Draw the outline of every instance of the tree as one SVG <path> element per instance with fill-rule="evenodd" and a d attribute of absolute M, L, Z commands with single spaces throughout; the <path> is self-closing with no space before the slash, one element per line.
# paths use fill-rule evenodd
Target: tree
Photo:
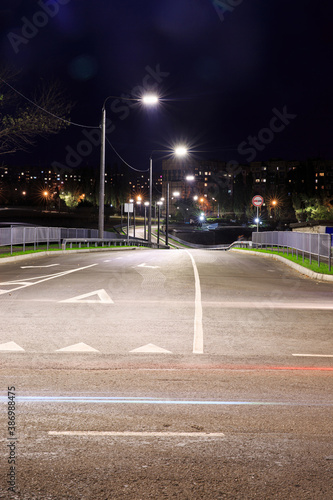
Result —
<path fill-rule="evenodd" d="M 0 155 L 10 154 L 21 150 L 25 150 L 34 145 L 38 137 L 46 137 L 58 133 L 70 124 L 64 120 L 69 120 L 69 114 L 72 108 L 72 103 L 67 101 L 59 83 L 55 82 L 48 84 L 42 84 L 34 93 L 31 99 L 27 99 L 13 89 L 10 82 L 14 82 L 17 75 L 7 69 L 0 70 Z"/>

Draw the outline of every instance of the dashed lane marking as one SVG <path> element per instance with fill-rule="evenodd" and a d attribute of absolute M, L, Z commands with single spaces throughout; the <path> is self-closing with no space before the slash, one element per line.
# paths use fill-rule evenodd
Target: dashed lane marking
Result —
<path fill-rule="evenodd" d="M 43 266 L 33 266 L 35 265 L 27 266 L 20 266 L 22 270 L 23 269 L 40 268 L 47 268 L 61 265 L 58 263 L 53 263 L 55 264 L 51 264 Z"/>
<path fill-rule="evenodd" d="M 329 358 L 333 358 L 333 354 L 292 354 L 292 356 L 297 357 L 312 357 Z"/>
<path fill-rule="evenodd" d="M 154 438 L 156 437 L 160 438 L 169 437 L 179 437 L 202 438 L 221 438 L 225 437 L 225 433 L 209 432 L 172 432 L 168 431 L 162 432 L 154 432 L 144 431 L 140 432 L 130 431 L 117 432 L 113 431 L 50 431 L 47 433 L 51 436 L 79 436 L 98 437 L 102 436 L 115 437 L 144 437 L 148 438 L 150 437 Z"/>
<path fill-rule="evenodd" d="M 139 265 L 135 267 L 142 267 L 152 269 L 156 269 L 161 267 L 159 266 L 152 266 L 145 264 L 147 263 L 141 263 L 143 264 L 139 264 Z"/>

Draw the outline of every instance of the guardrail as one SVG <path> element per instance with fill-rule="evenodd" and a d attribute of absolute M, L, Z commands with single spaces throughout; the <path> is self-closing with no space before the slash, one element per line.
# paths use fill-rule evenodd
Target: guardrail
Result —
<path fill-rule="evenodd" d="M 329 272 L 331 269 L 332 251 L 331 244 L 331 235 L 324 233 L 287 232 L 279 231 L 274 231 L 270 232 L 252 232 L 252 244 L 254 247 L 269 248 L 277 247 L 282 249 L 283 253 L 285 249 L 288 256 L 290 250 L 293 256 L 295 252 L 297 258 L 300 253 L 302 256 L 302 260 L 304 261 L 305 255 L 308 256 L 311 264 L 313 258 L 316 257 L 318 261 L 318 266 L 320 265 L 320 261 L 324 259 L 328 261 Z"/>
<path fill-rule="evenodd" d="M 57 244 L 60 250 L 63 246 L 64 241 L 66 246 L 70 241 L 72 246 L 75 241 L 81 245 L 86 242 L 89 245 L 95 243 L 96 247 L 102 243 L 109 245 L 144 246 L 154 248 L 164 248 L 166 245 L 158 245 L 139 238 L 135 238 L 105 231 L 102 240 L 99 236 L 98 231 L 94 229 L 74 228 L 46 227 L 34 226 L 12 225 L 13 226 L 0 228 L 0 247 L 8 247 L 12 255 L 14 247 L 21 247 L 24 252 L 27 246 L 33 246 L 33 250 L 37 250 L 40 245 L 45 245 L 48 251 L 50 244 Z"/>
<path fill-rule="evenodd" d="M 94 244 L 95 248 L 99 246 L 104 246 L 106 245 L 110 247 L 111 245 L 120 246 L 138 246 L 154 248 L 169 248 L 164 245 L 159 245 L 137 238 L 132 238 L 128 239 L 122 238 L 109 239 L 93 238 L 67 238 L 62 240 L 62 244 L 61 246 L 63 250 L 66 250 L 66 247 L 69 243 L 69 248 L 72 248 L 75 243 L 81 248 L 84 243 L 88 249 L 90 244 Z"/>

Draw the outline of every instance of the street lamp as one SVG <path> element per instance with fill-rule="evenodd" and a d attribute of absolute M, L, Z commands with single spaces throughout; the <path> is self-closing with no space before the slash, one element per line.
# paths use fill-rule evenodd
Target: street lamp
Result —
<path fill-rule="evenodd" d="M 147 207 L 149 206 L 149 202 L 145 202 L 144 205 L 144 238 L 146 241 L 146 217 Z"/>
<path fill-rule="evenodd" d="M 160 208 L 163 203 L 161 202 L 163 201 L 159 201 L 158 203 L 157 201 L 158 209 L 158 221 L 157 238 L 157 244 L 159 248 L 160 231 Z"/>
<path fill-rule="evenodd" d="M 149 202 L 150 208 L 148 214 L 148 241 L 151 242 L 152 207 L 152 193 L 153 171 L 153 161 L 152 159 L 155 152 L 170 152 L 170 150 L 153 150 L 150 155 L 149 176 Z M 180 145 L 173 148 L 173 152 L 175 156 L 179 157 L 186 156 L 188 152 L 187 146 Z M 166 216 L 166 245 L 168 245 L 168 228 L 169 206 L 169 182 L 167 185 Z"/>
<path fill-rule="evenodd" d="M 99 199 L 99 209 L 98 230 L 99 238 L 104 238 L 104 208 L 105 186 L 105 151 L 106 129 L 106 102 L 111 98 L 119 98 L 116 96 L 108 96 L 104 101 L 102 109 L 101 130 L 101 143 L 100 166 L 100 176 Z M 147 94 L 138 99 L 121 97 L 120 99 L 124 100 L 128 100 L 140 102 L 147 106 L 156 105 L 159 101 L 157 96 L 152 94 Z"/>

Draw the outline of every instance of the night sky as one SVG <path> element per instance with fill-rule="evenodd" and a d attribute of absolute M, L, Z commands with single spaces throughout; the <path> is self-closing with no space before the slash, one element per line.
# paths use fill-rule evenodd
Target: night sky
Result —
<path fill-rule="evenodd" d="M 29 97 L 39 81 L 60 80 L 70 100 L 76 103 L 71 114 L 71 120 L 86 126 L 99 126 L 103 100 L 110 95 L 139 97 L 143 90 L 157 90 L 162 101 L 156 109 L 145 109 L 137 103 L 128 108 L 127 103 L 109 99 L 106 107 L 108 119 L 112 121 L 112 132 L 107 136 L 121 156 L 137 169 L 147 169 L 151 150 L 168 149 L 180 141 L 186 141 L 197 158 L 211 158 L 242 163 L 253 160 L 267 160 L 271 158 L 302 159 L 319 156 L 333 160 L 332 133 L 332 65 L 333 57 L 332 2 L 308 0 L 187 0 L 136 0 L 0 0 L 1 32 L 0 44 L 2 62 L 21 70 L 21 77 L 14 85 Z M 92 164 L 98 167 L 99 157 L 98 141 L 93 130 L 71 126 L 59 135 L 41 141 L 27 153 L 0 158 L 3 163 L 57 163 L 69 166 Z M 113 151 L 107 146 L 107 162 L 111 164 L 118 160 Z M 65 158 L 69 152 L 81 149 L 81 154 Z M 155 153 L 157 166 L 163 153 Z"/>

